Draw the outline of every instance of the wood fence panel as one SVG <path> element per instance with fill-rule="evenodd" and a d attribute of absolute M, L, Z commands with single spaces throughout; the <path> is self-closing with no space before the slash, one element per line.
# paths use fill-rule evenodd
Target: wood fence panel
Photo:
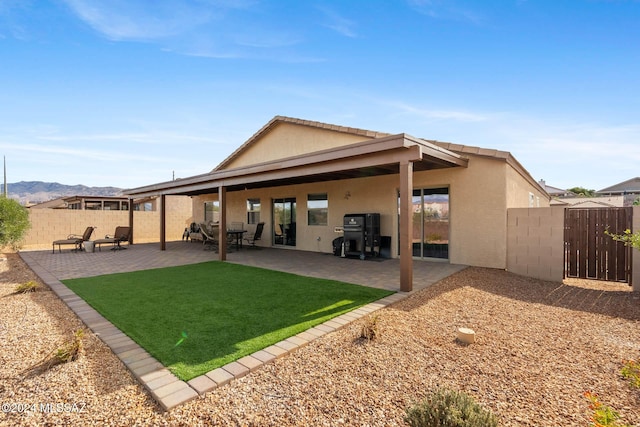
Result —
<path fill-rule="evenodd" d="M 621 234 L 628 229 L 632 229 L 632 220 L 633 212 L 632 208 L 597 208 L 585 209 L 565 209 L 565 277 L 571 277 L 631 283 L 631 250 L 622 243 L 614 241 L 611 237 L 606 234 L 607 230 L 614 234 Z"/>

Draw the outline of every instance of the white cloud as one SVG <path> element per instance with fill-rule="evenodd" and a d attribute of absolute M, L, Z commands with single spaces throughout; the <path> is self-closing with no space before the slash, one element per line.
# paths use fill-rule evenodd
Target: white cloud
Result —
<path fill-rule="evenodd" d="M 413 116 L 431 121 L 437 121 L 442 120 L 462 122 L 483 122 L 489 120 L 489 116 L 485 113 L 472 112 L 460 110 L 454 110 L 432 109 L 416 106 L 401 102 L 394 101 L 386 102 L 385 100 L 384 104 L 396 110 L 395 114 L 399 114 Z"/>
<path fill-rule="evenodd" d="M 357 34 L 354 28 L 357 24 L 355 22 L 340 15 L 335 11 L 327 7 L 321 7 L 319 6 L 316 8 L 322 12 L 326 19 L 324 26 L 344 36 L 351 38 L 357 37 Z"/>
<path fill-rule="evenodd" d="M 65 0 L 70 9 L 82 20 L 96 30 L 112 40 L 152 40 L 172 36 L 183 33 L 210 21 L 216 13 L 213 5 L 200 2 L 187 2 L 176 0 L 156 0 L 151 4 L 137 0 L 111 0 L 107 2 L 96 0 Z"/>
<path fill-rule="evenodd" d="M 459 21 L 468 22 L 478 25 L 482 25 L 486 20 L 485 16 L 469 7 L 462 5 L 460 0 L 407 0 L 408 5 L 417 12 L 434 19 Z"/>

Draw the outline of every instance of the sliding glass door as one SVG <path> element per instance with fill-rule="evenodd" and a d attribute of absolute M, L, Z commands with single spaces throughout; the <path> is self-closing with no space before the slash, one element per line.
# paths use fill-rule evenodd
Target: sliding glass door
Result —
<path fill-rule="evenodd" d="M 412 222 L 411 226 L 412 252 L 413 256 L 419 258 L 426 258 L 449 259 L 449 188 L 432 188 L 430 189 L 414 189 L 412 196 Z"/>
<path fill-rule="evenodd" d="M 273 199 L 273 218 L 274 222 L 273 227 L 273 241 L 275 245 L 296 246 L 296 198 L 283 198 L 281 199 Z"/>

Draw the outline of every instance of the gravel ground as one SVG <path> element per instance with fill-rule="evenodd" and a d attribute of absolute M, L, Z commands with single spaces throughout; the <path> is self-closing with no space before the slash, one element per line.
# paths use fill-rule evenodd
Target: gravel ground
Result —
<path fill-rule="evenodd" d="M 46 289 L 30 294 L 14 294 L 15 285 L 37 278 L 16 254 L 0 254 L 0 426 L 36 425 L 134 425 L 335 426 L 339 425 L 380 426 L 404 425 L 403 416 L 407 406 L 441 386 L 464 391 L 498 415 L 503 426 L 588 426 L 589 417 L 588 403 L 582 394 L 588 390 L 598 393 L 602 402 L 618 410 L 627 424 L 640 427 L 640 390 L 631 388 L 619 374 L 624 359 L 640 358 L 640 298 L 625 285 L 575 280 L 561 284 L 532 280 L 497 270 L 469 268 L 378 312 L 378 337 L 369 343 L 357 339 L 363 320 L 326 336 L 241 379 L 166 413 L 162 411 L 104 344 L 89 332 L 84 336 L 84 352 L 78 360 L 44 369 L 42 361 L 83 325 L 52 292 Z M 454 339 L 457 327 L 468 327 L 476 330 L 476 344 L 464 345 Z"/>

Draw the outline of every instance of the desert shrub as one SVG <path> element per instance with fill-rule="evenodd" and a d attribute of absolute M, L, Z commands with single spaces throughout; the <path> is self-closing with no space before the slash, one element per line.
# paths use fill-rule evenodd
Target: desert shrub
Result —
<path fill-rule="evenodd" d="M 629 381 L 631 386 L 635 388 L 640 388 L 640 358 L 636 360 L 632 359 L 625 361 L 621 371 L 622 376 Z"/>
<path fill-rule="evenodd" d="M 40 286 L 37 282 L 33 281 L 28 282 L 17 285 L 15 289 L 15 293 L 26 293 L 33 292 L 37 291 L 40 287 Z"/>
<path fill-rule="evenodd" d="M 14 249 L 17 249 L 24 235 L 30 226 L 28 210 L 17 201 L 0 195 L 0 247 L 10 246 Z"/>
<path fill-rule="evenodd" d="M 62 346 L 55 350 L 53 357 L 54 364 L 59 363 L 66 363 L 72 361 L 77 360 L 81 351 L 83 347 L 83 343 L 84 329 L 79 329 L 74 332 L 73 338 L 69 341 L 65 342 Z"/>
<path fill-rule="evenodd" d="M 498 426 L 497 418 L 490 411 L 483 408 L 470 396 L 462 392 L 441 389 L 433 393 L 421 402 L 416 403 L 406 410 L 405 421 L 412 427 L 493 427 Z"/>
<path fill-rule="evenodd" d="M 361 328 L 360 337 L 361 339 L 365 339 L 368 341 L 375 339 L 378 335 L 378 316 L 369 316 L 363 320 L 364 322 Z"/>
<path fill-rule="evenodd" d="M 610 407 L 601 403 L 597 394 L 588 391 L 583 394 L 590 401 L 589 408 L 592 412 L 589 427 L 632 427 L 626 424 L 620 424 L 619 421 L 620 415 L 617 411 Z"/>

